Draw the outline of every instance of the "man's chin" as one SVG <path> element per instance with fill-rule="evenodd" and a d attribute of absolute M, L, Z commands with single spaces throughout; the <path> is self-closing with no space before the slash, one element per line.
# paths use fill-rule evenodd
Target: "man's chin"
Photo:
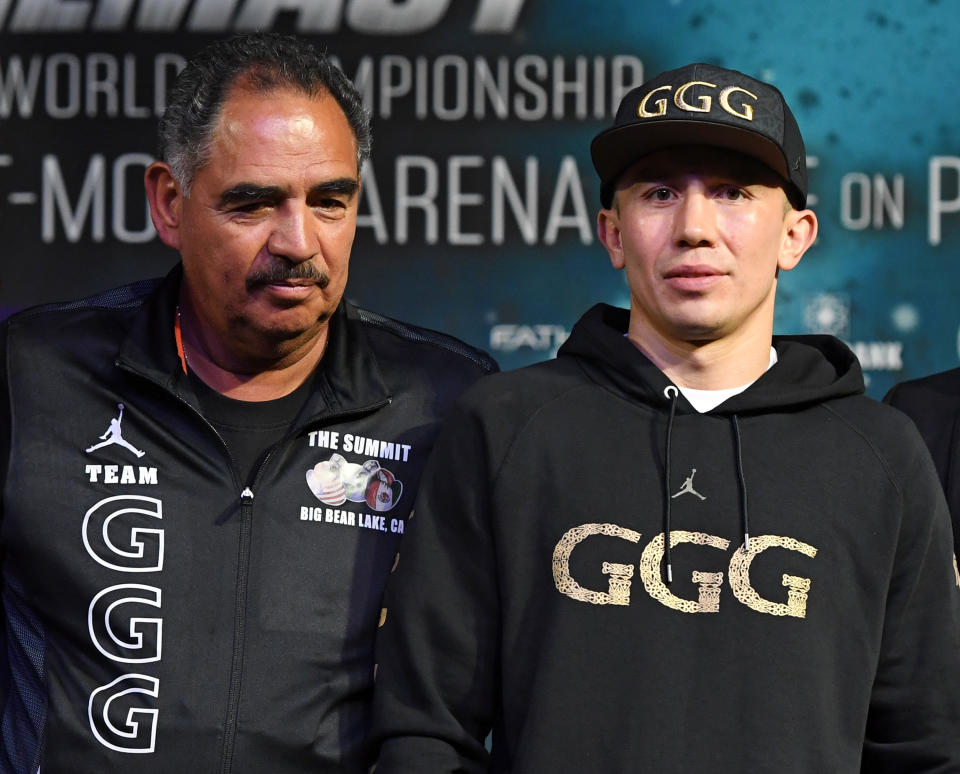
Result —
<path fill-rule="evenodd" d="M 323 312 L 309 311 L 305 309 L 290 309 L 273 314 L 269 318 L 252 321 L 247 330 L 257 337 L 276 346 L 282 346 L 286 344 L 300 344 L 322 334 L 325 330 L 332 312 Z"/>

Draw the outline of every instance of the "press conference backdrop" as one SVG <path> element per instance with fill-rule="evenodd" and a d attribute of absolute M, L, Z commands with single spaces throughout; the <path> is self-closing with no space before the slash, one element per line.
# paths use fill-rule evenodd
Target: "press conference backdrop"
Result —
<path fill-rule="evenodd" d="M 220 36 L 254 28 L 304 34 L 329 51 L 356 82 L 373 114 L 375 154 L 366 168 L 348 297 L 371 309 L 454 334 L 491 351 L 506 369 L 551 357 L 581 312 L 598 300 L 628 306 L 628 291 L 594 234 L 599 188 L 588 158 L 589 139 L 610 121 L 621 95 L 645 77 L 695 60 L 744 70 L 779 86 L 793 107 L 807 143 L 811 198 L 822 222 L 819 240 L 797 269 L 781 276 L 776 332 L 827 332 L 844 338 L 862 359 L 870 393 L 879 397 L 896 381 L 952 367 L 960 361 L 960 262 L 960 137 L 958 105 L 960 19 L 951 0 L 874 1 L 666 0 L 388 0 L 0 0 L 0 316 L 35 303 L 72 298 L 168 270 L 177 257 L 158 241 L 149 220 L 141 180 L 154 152 L 154 129 L 167 85 L 192 51 Z"/>

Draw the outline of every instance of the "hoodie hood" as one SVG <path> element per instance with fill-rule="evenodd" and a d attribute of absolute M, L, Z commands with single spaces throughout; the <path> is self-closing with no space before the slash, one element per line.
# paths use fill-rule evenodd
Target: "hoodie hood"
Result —
<path fill-rule="evenodd" d="M 743 392 L 729 399 L 708 413 L 747 415 L 774 409 L 805 406 L 829 400 L 864 393 L 864 383 L 859 363 L 850 349 L 838 339 L 825 335 L 773 336 L 773 342 L 779 361 Z M 665 390 L 673 385 L 666 375 L 626 338 L 630 311 L 598 303 L 580 319 L 558 352 L 558 357 L 575 355 L 596 380 L 610 384 L 633 399 L 661 407 L 665 404 Z M 695 409 L 680 395 L 676 408 L 677 413 L 694 413 Z"/>

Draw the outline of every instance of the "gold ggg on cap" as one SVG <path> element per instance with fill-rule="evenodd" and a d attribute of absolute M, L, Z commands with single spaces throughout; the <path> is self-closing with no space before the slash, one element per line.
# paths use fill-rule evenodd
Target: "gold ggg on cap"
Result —
<path fill-rule="evenodd" d="M 709 113 L 712 108 L 712 96 L 703 94 L 698 97 L 699 106 L 690 103 L 685 99 L 686 91 L 691 87 L 700 85 L 712 89 L 718 88 L 715 84 L 704 81 L 688 81 L 682 85 L 675 91 L 673 101 L 677 108 L 686 112 Z M 753 106 L 744 100 L 740 112 L 731 105 L 730 98 L 736 92 L 744 93 L 755 100 L 759 99 L 757 95 L 742 87 L 736 86 L 730 86 L 723 89 L 719 96 L 719 103 L 723 110 L 731 115 L 752 122 L 754 113 Z M 667 100 L 662 98 L 655 101 L 656 111 L 648 110 L 647 105 L 649 99 L 655 94 L 662 91 L 669 91 L 673 88 L 670 84 L 654 88 L 641 99 L 636 114 L 641 118 L 650 118 L 664 116 L 667 110 Z"/>

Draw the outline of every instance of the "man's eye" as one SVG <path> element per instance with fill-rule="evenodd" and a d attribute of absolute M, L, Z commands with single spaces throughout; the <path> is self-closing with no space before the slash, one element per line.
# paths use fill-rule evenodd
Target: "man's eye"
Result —
<path fill-rule="evenodd" d="M 672 192 L 668 188 L 660 187 L 652 190 L 650 194 L 651 198 L 657 201 L 668 201 L 672 196 Z"/>
<path fill-rule="evenodd" d="M 233 209 L 234 212 L 241 213 L 254 213 L 269 208 L 269 203 L 262 201 L 249 201 L 236 205 Z"/>
<path fill-rule="evenodd" d="M 728 186 L 723 189 L 722 194 L 727 200 L 736 201 L 744 198 L 744 192 L 741 188 L 734 186 Z"/>

